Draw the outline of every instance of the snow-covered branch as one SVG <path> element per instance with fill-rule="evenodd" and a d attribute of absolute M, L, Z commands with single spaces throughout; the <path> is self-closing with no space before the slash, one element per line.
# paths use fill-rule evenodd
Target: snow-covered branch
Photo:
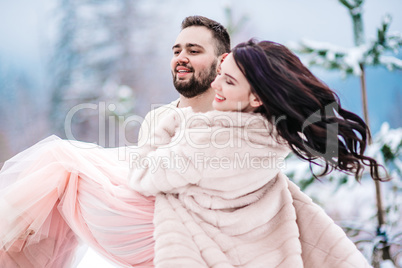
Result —
<path fill-rule="evenodd" d="M 312 41 L 307 39 L 303 39 L 297 46 L 291 45 L 290 48 L 299 53 L 306 54 L 310 54 L 309 60 L 309 65 L 314 66 L 321 66 L 327 69 L 338 69 L 345 73 L 357 75 L 357 76 L 361 74 L 360 64 L 364 62 L 366 57 L 368 53 L 371 48 L 364 44 L 360 46 L 348 48 L 334 45 L 329 43 Z"/>
<path fill-rule="evenodd" d="M 395 57 L 389 56 L 380 56 L 379 59 L 380 64 L 386 67 L 391 71 L 395 69 L 402 69 L 402 60 Z"/>
<path fill-rule="evenodd" d="M 297 53 L 305 54 L 309 54 L 308 63 L 311 66 L 320 66 L 329 69 L 338 69 L 344 74 L 352 74 L 357 76 L 361 76 L 361 66 L 380 65 L 392 70 L 397 69 L 402 69 L 402 60 L 388 54 L 391 53 L 398 53 L 402 46 L 402 36 L 399 32 L 393 33 L 388 33 L 389 24 L 391 23 L 391 17 L 388 15 L 383 18 L 381 27 L 377 31 L 377 37 L 369 42 L 363 43 L 357 46 L 347 48 L 347 47 L 338 46 L 324 42 L 319 42 L 306 39 L 301 40 L 298 44 L 292 44 L 288 46 Z"/>

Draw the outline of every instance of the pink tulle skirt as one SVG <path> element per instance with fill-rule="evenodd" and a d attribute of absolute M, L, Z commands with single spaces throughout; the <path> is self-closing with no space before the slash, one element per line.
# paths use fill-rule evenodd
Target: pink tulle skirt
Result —
<path fill-rule="evenodd" d="M 75 261 L 78 244 L 86 244 L 117 265 L 124 267 L 153 267 L 154 246 L 153 229 L 154 197 L 145 197 L 127 187 L 129 163 L 118 149 L 106 149 L 85 143 L 65 141 L 53 136 L 51 136 L 17 155 L 6 162 L 0 173 L 0 267 L 58 267 L 71 267 Z"/>

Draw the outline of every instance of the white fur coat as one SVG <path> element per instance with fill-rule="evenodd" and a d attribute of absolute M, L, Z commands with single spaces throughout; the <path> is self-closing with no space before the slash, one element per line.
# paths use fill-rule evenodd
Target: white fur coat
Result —
<path fill-rule="evenodd" d="M 280 170 L 289 151 L 285 143 L 278 138 L 271 124 L 261 116 L 256 114 L 212 111 L 204 114 L 194 113 L 189 109 L 179 109 L 166 117 L 156 129 L 151 141 L 132 156 L 132 172 L 130 182 L 132 188 L 146 195 L 156 195 L 154 223 L 155 227 L 155 267 L 189 268 L 206 267 L 222 268 L 233 267 L 268 268 L 272 267 L 295 268 L 301 267 L 322 268 L 328 267 L 339 268 L 353 267 L 358 268 L 370 267 L 362 255 L 339 227 L 293 183 Z"/>

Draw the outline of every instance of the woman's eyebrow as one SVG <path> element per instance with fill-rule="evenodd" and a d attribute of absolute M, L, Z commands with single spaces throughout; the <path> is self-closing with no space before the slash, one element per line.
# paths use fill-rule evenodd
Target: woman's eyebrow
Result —
<path fill-rule="evenodd" d="M 224 73 L 225 75 L 237 82 L 238 82 L 234 77 L 226 73 Z"/>

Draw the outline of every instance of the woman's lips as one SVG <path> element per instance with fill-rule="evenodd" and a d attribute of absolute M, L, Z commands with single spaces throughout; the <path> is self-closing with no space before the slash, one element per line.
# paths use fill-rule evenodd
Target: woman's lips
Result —
<path fill-rule="evenodd" d="M 215 97 L 215 101 L 220 102 L 222 102 L 227 99 L 223 97 L 218 94 L 216 94 Z"/>

